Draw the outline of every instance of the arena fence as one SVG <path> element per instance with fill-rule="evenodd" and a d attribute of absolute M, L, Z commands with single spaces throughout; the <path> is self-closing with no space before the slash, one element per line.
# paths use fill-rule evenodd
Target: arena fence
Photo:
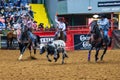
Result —
<path fill-rule="evenodd" d="M 67 31 L 67 35 L 66 48 L 68 50 L 88 50 L 90 47 L 91 46 L 88 42 L 88 41 L 90 37 L 89 31 L 89 27 L 82 26 L 84 27 L 79 27 L 75 26 L 77 27 L 68 27 L 66 33 Z M 45 43 L 49 41 L 52 41 L 54 38 L 55 31 L 35 31 L 34 34 L 39 36 L 40 38 L 41 43 Z M 6 35 L 2 35 L 1 33 L 0 38 L 0 48 L 6 48 L 7 46 L 6 39 Z M 15 43 L 14 47 L 17 48 L 18 48 L 18 45 L 16 40 L 15 39 Z M 111 50 L 113 46 L 115 42 L 114 42 L 110 48 Z"/>

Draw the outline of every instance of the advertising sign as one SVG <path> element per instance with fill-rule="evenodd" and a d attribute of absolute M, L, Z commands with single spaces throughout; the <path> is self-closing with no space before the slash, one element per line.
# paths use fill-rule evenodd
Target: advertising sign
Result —
<path fill-rule="evenodd" d="M 50 41 L 53 41 L 54 39 L 54 37 L 50 36 L 43 36 L 45 37 L 40 37 L 40 42 L 42 43 L 46 43 Z"/>
<path fill-rule="evenodd" d="M 78 34 L 74 35 L 74 49 L 77 50 L 88 50 L 91 46 L 88 41 L 90 39 L 90 35 L 88 34 Z"/>
<path fill-rule="evenodd" d="M 98 7 L 109 7 L 116 6 L 120 6 L 120 1 L 105 1 L 103 2 L 98 2 Z"/>

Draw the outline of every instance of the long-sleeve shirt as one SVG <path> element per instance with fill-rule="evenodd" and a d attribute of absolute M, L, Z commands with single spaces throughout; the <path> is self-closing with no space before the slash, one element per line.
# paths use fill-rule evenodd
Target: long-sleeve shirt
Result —
<path fill-rule="evenodd" d="M 108 30 L 110 26 L 109 21 L 107 18 L 103 18 L 105 19 L 101 19 L 97 21 L 97 23 L 100 29 L 104 30 Z"/>
<path fill-rule="evenodd" d="M 58 29 L 62 29 L 62 31 L 65 31 L 66 27 L 65 23 L 63 22 L 58 21 L 58 19 L 56 15 L 55 17 L 55 22 L 57 23 L 58 27 Z"/>

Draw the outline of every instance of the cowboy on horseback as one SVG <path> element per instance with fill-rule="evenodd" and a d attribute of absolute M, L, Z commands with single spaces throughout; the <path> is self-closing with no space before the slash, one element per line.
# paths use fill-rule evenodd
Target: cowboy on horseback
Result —
<path fill-rule="evenodd" d="M 35 37 L 32 32 L 33 21 L 34 20 L 29 18 L 28 23 L 27 21 L 27 26 L 28 30 L 27 33 L 30 39 L 33 43 L 33 46 L 36 46 L 34 44 L 35 40 L 34 42 L 35 38 Z"/>
<path fill-rule="evenodd" d="M 109 42 L 108 29 L 109 31 L 110 24 L 108 19 L 107 19 L 105 14 L 101 14 L 100 17 L 100 18 L 97 22 L 98 25 L 101 32 L 104 43 L 107 42 Z"/>
<path fill-rule="evenodd" d="M 24 36 L 26 35 L 26 37 L 25 37 L 27 40 L 30 40 L 32 42 L 32 46 L 35 47 L 34 43 L 36 38 L 32 32 L 32 24 L 33 24 L 33 20 L 28 17 L 25 16 L 23 16 L 21 27 L 22 27 L 22 34 L 21 35 L 20 40 L 23 34 Z M 24 35 L 25 34 L 25 35 Z"/>
<path fill-rule="evenodd" d="M 66 28 L 66 24 L 64 22 L 64 18 L 62 17 L 58 19 L 57 15 L 57 13 L 55 17 L 55 21 L 57 24 L 57 28 L 58 26 L 57 31 L 55 34 L 55 40 L 59 34 L 60 31 L 63 31 L 65 42 L 66 40 L 66 30 L 65 32 Z"/>
<path fill-rule="evenodd" d="M 102 62 L 104 56 L 106 53 L 108 46 L 108 42 L 110 42 L 106 40 L 110 40 L 107 38 L 109 38 L 107 33 L 108 31 L 109 26 L 108 25 L 108 21 L 105 17 L 103 21 L 102 18 L 98 21 L 93 21 L 90 25 L 91 32 L 90 30 L 91 36 L 89 41 L 91 45 L 91 46 L 88 53 L 88 61 L 90 61 L 91 52 L 93 49 L 94 47 L 96 51 L 95 57 L 95 61 L 98 61 L 99 58 L 98 57 L 99 51 L 102 47 L 103 49 L 103 53 L 101 57 L 100 58 Z"/>

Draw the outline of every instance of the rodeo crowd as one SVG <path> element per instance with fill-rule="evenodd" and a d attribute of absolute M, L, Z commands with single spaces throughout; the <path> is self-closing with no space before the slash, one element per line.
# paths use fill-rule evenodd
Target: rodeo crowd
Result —
<path fill-rule="evenodd" d="M 38 30 L 38 26 L 36 21 L 34 21 L 34 15 L 33 17 L 34 11 L 33 13 L 32 8 L 27 1 L 28 0 L 15 0 L 11 1 L 13 0 L 8 0 L 8 2 L 4 0 L 1 0 L 0 3 L 0 31 L 7 30 L 12 30 L 21 29 L 21 24 L 23 24 L 34 30 Z"/>

